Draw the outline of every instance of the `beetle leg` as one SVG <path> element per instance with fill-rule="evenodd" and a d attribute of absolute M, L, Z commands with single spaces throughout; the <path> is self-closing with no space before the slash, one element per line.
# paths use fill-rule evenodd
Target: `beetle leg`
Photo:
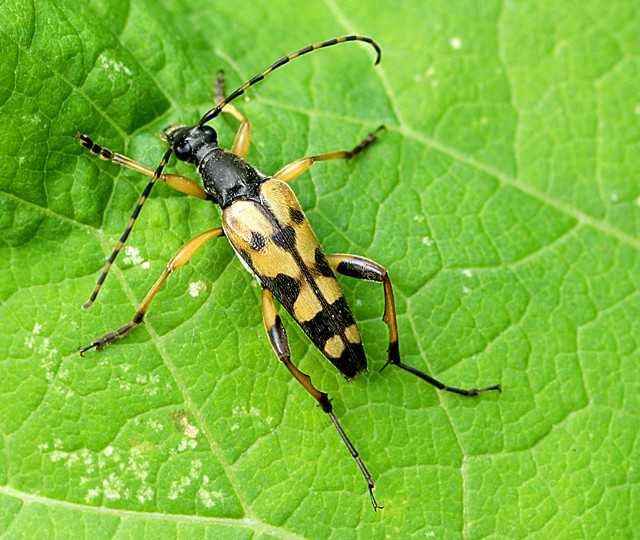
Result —
<path fill-rule="evenodd" d="M 86 135 L 78 133 L 76 136 L 79 140 L 81 145 L 89 150 L 103 159 L 134 170 L 142 173 L 150 177 L 154 177 L 154 171 L 143 165 L 123 155 L 119 154 L 99 145 Z M 190 179 L 179 175 L 171 174 L 161 174 L 160 180 L 176 190 L 208 201 L 211 197 L 194 181 Z"/>
<path fill-rule="evenodd" d="M 328 414 L 346 446 L 357 463 L 364 477 L 368 487 L 372 504 L 375 510 L 382 507 L 378 505 L 373 493 L 375 486 L 371 476 L 355 448 L 346 434 L 332 411 L 332 405 L 327 394 L 320 391 L 313 385 L 309 376 L 298 369 L 291 361 L 288 341 L 285 329 L 280 318 L 271 292 L 266 288 L 262 289 L 262 311 L 266 330 L 273 348 L 280 361 L 282 361 L 293 376 L 318 402 L 323 411 Z"/>
<path fill-rule="evenodd" d="M 380 282 L 384 284 L 385 306 L 383 320 L 389 327 L 389 338 L 388 359 L 383 369 L 390 364 L 394 365 L 419 377 L 439 389 L 448 391 L 467 396 L 472 396 L 488 390 L 501 390 L 500 385 L 496 385 L 484 388 L 467 390 L 447 386 L 441 382 L 418 370 L 401 362 L 399 353 L 398 334 L 394 296 L 387 270 L 376 262 L 360 256 L 344 254 L 335 254 L 326 256 L 330 265 L 336 273 L 359 279 Z"/>
<path fill-rule="evenodd" d="M 158 178 L 174 189 L 206 200 L 210 199 L 209 195 L 195 182 L 185 177 L 171 174 L 161 174 L 171 153 L 171 149 L 169 149 L 155 172 L 123 155 L 115 153 L 97 144 L 88 136 L 78 133 L 76 137 L 82 146 L 104 159 L 148 175 L 152 178 L 147 185 L 118 243 L 108 259 L 88 301 L 83 305 L 83 309 L 87 309 L 95 300 L 102 286 L 112 265 L 127 239 L 144 204 L 148 197 L 150 192 Z"/>
<path fill-rule="evenodd" d="M 350 151 L 338 151 L 299 159 L 287 165 L 277 172 L 273 177 L 282 181 L 287 182 L 297 177 L 311 167 L 315 162 L 336 159 L 351 159 L 363 151 L 377 140 L 377 133 L 386 127 L 381 126 L 371 133 Z"/>
<path fill-rule="evenodd" d="M 232 104 L 226 104 L 221 111 L 229 114 L 241 122 L 241 125 L 236 135 L 231 152 L 240 157 L 246 158 L 250 146 L 251 130 L 251 125 L 243 114 Z M 220 70 L 216 82 L 215 92 L 216 100 L 216 104 L 224 102 L 224 93 L 225 83 L 223 70 Z"/>
<path fill-rule="evenodd" d="M 216 237 L 224 236 L 223 228 L 216 228 L 200 234 L 185 243 L 176 253 L 170 261 L 163 273 L 146 295 L 131 322 L 127 324 L 115 331 L 106 334 L 100 338 L 93 341 L 90 345 L 78 349 L 81 355 L 92 348 L 101 349 L 115 340 L 123 337 L 128 333 L 136 326 L 142 322 L 149 305 L 170 274 L 188 262 L 193 255 L 209 240 Z"/>

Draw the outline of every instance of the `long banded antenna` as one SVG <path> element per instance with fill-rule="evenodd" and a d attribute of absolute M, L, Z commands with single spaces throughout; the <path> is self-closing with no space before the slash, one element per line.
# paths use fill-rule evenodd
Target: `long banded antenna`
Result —
<path fill-rule="evenodd" d="M 381 59 L 381 50 L 377 43 L 372 39 L 368 37 L 355 35 L 343 36 L 345 37 L 336 38 L 308 46 L 284 57 L 277 61 L 264 71 L 253 78 L 232 93 L 223 101 L 215 107 L 207 112 L 196 126 L 200 127 L 220 114 L 225 105 L 229 103 L 244 93 L 249 88 L 262 80 L 273 71 L 292 60 L 298 57 L 318 49 L 349 41 L 362 41 L 371 44 L 377 54 L 374 66 L 379 63 Z"/>
<path fill-rule="evenodd" d="M 126 241 L 133 227 L 143 205 L 147 199 L 154 185 L 160 177 L 173 151 L 173 147 L 169 147 L 156 171 L 146 187 L 135 209 L 123 234 L 108 260 L 98 281 L 88 301 L 82 306 L 85 310 L 94 302 L 111 267 Z M 78 134 L 81 145 L 95 153 L 100 153 L 97 149 L 102 149 L 86 136 Z"/>
<path fill-rule="evenodd" d="M 231 94 L 217 106 L 207 112 L 196 126 L 199 127 L 218 116 L 221 112 L 224 106 L 241 95 L 250 87 L 262 80 L 271 72 L 292 60 L 298 57 L 318 49 L 349 41 L 360 41 L 368 43 L 374 48 L 377 54 L 375 64 L 376 66 L 381 61 L 381 50 L 377 43 L 371 38 L 357 35 L 350 35 L 344 37 L 336 38 L 305 47 L 280 59 L 263 72 L 253 78 Z M 162 160 L 144 191 L 123 234 L 107 262 L 90 298 L 83 306 L 84 310 L 94 302 L 111 267 L 126 241 L 133 227 L 142 207 L 154 185 L 160 177 L 173 151 L 173 147 L 169 147 Z M 79 134 L 80 144 L 94 153 L 101 155 L 103 149 L 92 141 L 89 137 Z M 102 157 L 109 159 L 107 155 Z"/>

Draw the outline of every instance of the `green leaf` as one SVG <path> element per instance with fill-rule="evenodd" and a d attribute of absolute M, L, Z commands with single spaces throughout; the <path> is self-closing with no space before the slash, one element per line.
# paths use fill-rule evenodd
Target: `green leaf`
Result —
<path fill-rule="evenodd" d="M 7 0 L 0 11 L 0 351 L 0 535 L 7 538 L 172 538 L 629 538 L 639 529 L 640 261 L 640 10 L 635 0 L 572 2 L 335 2 L 296 4 L 281 1 L 156 3 L 150 0 L 66 2 Z M 373 68 L 374 53 L 366 44 L 350 43 L 313 53 L 282 68 L 235 102 L 254 125 L 249 160 L 270 174 L 298 157 L 351 147 L 383 122 L 388 128 L 375 145 L 354 161 L 321 163 L 292 183 L 326 251 L 360 253 L 387 266 L 395 286 L 403 361 L 452 385 L 469 388 L 500 383 L 504 392 L 469 398 L 444 393 L 399 370 L 384 370 L 387 330 L 381 320 L 384 293 L 377 284 L 341 280 L 362 330 L 372 372 L 348 385 L 285 315 L 294 362 L 333 398 L 336 414 L 373 475 L 383 510 L 373 513 L 363 479 L 331 423 L 273 354 L 261 322 L 260 292 L 224 239 L 212 241 L 170 280 L 151 305 L 145 325 L 104 350 L 79 356 L 76 349 L 128 322 L 173 253 L 191 236 L 220 224 L 214 205 L 156 186 L 127 244 L 93 307 L 81 310 L 148 180 L 83 151 L 73 136 L 80 131 L 150 167 L 156 167 L 166 147 L 155 135 L 170 122 L 194 123 L 210 106 L 217 69 L 224 68 L 230 92 L 283 55 L 313 42 L 351 33 L 373 36 L 383 48 L 382 65 Z M 238 122 L 224 116 L 214 122 L 223 143 L 230 147 Z M 171 162 L 169 169 L 197 179 L 194 169 Z"/>

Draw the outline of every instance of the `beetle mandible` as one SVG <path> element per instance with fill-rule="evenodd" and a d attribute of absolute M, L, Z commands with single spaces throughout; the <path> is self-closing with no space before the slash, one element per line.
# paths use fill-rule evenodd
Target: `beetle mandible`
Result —
<path fill-rule="evenodd" d="M 150 303 L 169 275 L 186 263 L 210 239 L 225 236 L 245 267 L 256 277 L 262 288 L 262 313 L 268 336 L 275 353 L 295 378 L 316 400 L 331 420 L 365 478 L 374 510 L 380 508 L 374 496 L 374 482 L 364 463 L 334 414 L 328 395 L 315 387 L 309 376 L 299 370 L 291 361 L 287 336 L 274 301 L 274 297 L 291 315 L 314 344 L 349 381 L 368 368 L 359 330 L 335 274 L 383 283 L 385 303 L 383 320 L 389 331 L 388 357 L 384 366 L 393 365 L 417 376 L 439 389 L 470 396 L 489 390 L 501 390 L 499 385 L 467 390 L 447 386 L 423 372 L 401 362 L 393 289 L 386 268 L 373 261 L 357 255 L 324 253 L 294 193 L 286 183 L 308 170 L 315 162 L 336 159 L 352 159 L 376 141 L 379 128 L 349 151 L 338 151 L 297 159 L 272 176 L 266 175 L 245 160 L 250 145 L 251 127 L 244 115 L 229 103 L 273 71 L 297 57 L 318 49 L 350 41 L 361 41 L 370 44 L 377 53 L 375 65 L 381 60 L 381 49 L 373 39 L 364 36 L 350 35 L 310 45 L 280 59 L 225 98 L 222 76 L 216 80 L 216 106 L 207 112 L 194 127 L 177 124 L 166 127 L 162 137 L 170 146 L 155 171 L 99 145 L 86 135 L 78 134 L 80 144 L 101 158 L 138 171 L 151 177 L 121 238 L 106 264 L 85 308 L 93 303 L 115 259 L 125 243 L 152 188 L 159 178 L 174 189 L 218 204 L 222 211 L 222 225 L 197 235 L 179 249 L 144 299 L 131 322 L 79 349 L 80 354 L 94 348 L 99 349 L 124 336 L 142 322 Z M 222 111 L 242 122 L 230 151 L 219 146 L 216 130 L 206 124 L 217 117 Z M 172 153 L 180 160 L 194 164 L 201 176 L 203 187 L 184 176 L 162 173 Z"/>

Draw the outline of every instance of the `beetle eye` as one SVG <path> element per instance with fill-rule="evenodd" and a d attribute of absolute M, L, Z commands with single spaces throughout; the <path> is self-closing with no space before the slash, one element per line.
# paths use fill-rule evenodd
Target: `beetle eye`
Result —
<path fill-rule="evenodd" d="M 215 130 L 211 127 L 209 126 L 203 126 L 202 128 L 203 138 L 206 143 L 216 143 L 217 141 L 217 134 Z"/>
<path fill-rule="evenodd" d="M 192 148 L 189 142 L 185 141 L 180 141 L 175 147 L 174 151 L 177 158 L 182 161 L 187 161 L 190 159 L 192 152 Z"/>

